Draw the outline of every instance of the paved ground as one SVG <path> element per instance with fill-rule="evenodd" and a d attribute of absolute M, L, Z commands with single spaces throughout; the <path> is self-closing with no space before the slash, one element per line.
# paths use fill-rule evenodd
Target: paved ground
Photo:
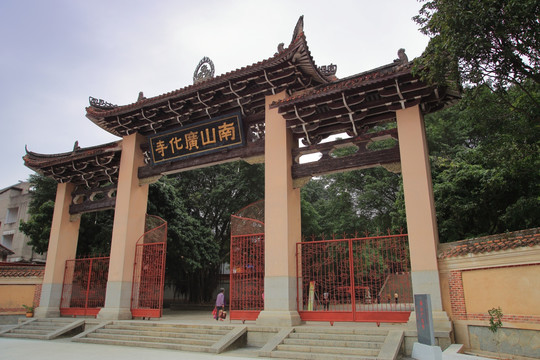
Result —
<path fill-rule="evenodd" d="M 22 339 L 0 338 L 0 360 L 31 360 L 35 359 L 44 360 L 106 360 L 110 359 L 121 360 L 226 360 L 269 359 L 261 357 L 257 357 L 255 353 L 256 349 L 248 349 L 238 350 L 217 355 L 213 354 L 186 352 L 172 350 L 139 348 L 70 342 L 69 339 L 46 340 L 32 340 Z M 482 360 L 486 358 L 443 352 L 443 360 Z"/>
<path fill-rule="evenodd" d="M 192 360 L 236 360 L 257 359 L 261 360 L 269 358 L 257 357 L 257 348 L 248 348 L 236 350 L 217 355 L 215 354 L 185 352 L 173 350 L 140 348 L 121 346 L 90 344 L 71 342 L 69 338 L 65 338 L 47 341 L 43 340 L 16 339 L 0 337 L 0 360 L 74 360 L 106 360 L 110 359 L 119 360 L 177 360 L 181 359 Z M 204 323 L 215 324 L 210 311 L 182 311 L 170 312 L 166 311 L 160 322 Z M 443 360 L 483 360 L 487 358 L 465 355 L 446 350 L 443 354 Z M 309 324 L 315 326 L 328 326 L 328 323 Z M 231 324 L 228 320 L 219 324 Z M 239 321 L 233 321 L 232 324 L 241 324 Z M 343 325 L 354 326 L 354 322 Z M 1 325 L 0 330 L 5 327 Z"/>
<path fill-rule="evenodd" d="M 218 355 L 202 353 L 184 352 L 173 350 L 158 349 L 136 348 L 130 347 L 80 343 L 70 342 L 69 339 L 46 340 L 32 340 L 22 339 L 0 338 L 0 359 L 5 360 L 32 360 L 36 359 L 43 360 L 106 360 L 110 359 L 119 360 L 177 360 L 181 359 L 192 360 L 227 360 L 266 359 L 255 357 L 250 349 L 223 354 Z"/>

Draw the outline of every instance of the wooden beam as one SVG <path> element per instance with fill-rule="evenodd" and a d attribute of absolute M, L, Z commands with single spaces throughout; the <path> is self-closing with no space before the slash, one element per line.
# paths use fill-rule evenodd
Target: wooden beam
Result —
<path fill-rule="evenodd" d="M 161 174 L 166 174 L 190 170 L 238 160 L 244 160 L 248 161 L 250 158 L 264 156 L 264 139 L 256 142 L 252 142 L 243 147 L 228 150 L 198 157 L 184 159 L 181 161 L 174 161 L 153 166 L 150 164 L 139 168 L 138 173 L 139 179 L 143 179 Z"/>
<path fill-rule="evenodd" d="M 400 162 L 399 146 L 396 146 L 390 149 L 355 153 L 355 154 L 340 158 L 336 158 L 320 159 L 319 161 L 302 164 L 293 164 L 292 169 L 292 175 L 293 179 L 298 179 L 311 176 L 316 176 L 345 171 L 367 168 Z"/>

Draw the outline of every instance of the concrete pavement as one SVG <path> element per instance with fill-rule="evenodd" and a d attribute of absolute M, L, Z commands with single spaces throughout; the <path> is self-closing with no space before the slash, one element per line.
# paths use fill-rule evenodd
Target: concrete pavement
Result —
<path fill-rule="evenodd" d="M 192 360 L 223 360 L 270 359 L 257 356 L 259 348 L 255 347 L 239 349 L 219 354 L 199 353 L 162 349 L 138 348 L 123 346 L 117 346 L 71 342 L 69 337 L 52 340 L 39 340 L 6 338 L 0 337 L 0 360 L 31 360 L 35 359 L 44 360 L 105 360 L 109 359 L 120 360 L 152 360 L 156 359 L 163 360 L 181 359 Z M 212 319 L 211 311 L 174 311 L 166 310 L 163 317 L 157 321 L 165 323 L 206 324 L 216 325 L 216 321 Z M 488 358 L 456 353 L 459 349 L 457 345 L 453 345 L 443 353 L 443 360 L 488 360 Z M 240 321 L 227 321 L 220 324 L 241 325 Z M 344 323 L 343 326 L 355 326 L 355 323 Z M 370 326 L 370 324 L 363 324 L 363 326 Z M 387 327 L 393 327 L 388 323 Z"/>
<path fill-rule="evenodd" d="M 267 359 L 265 358 L 257 357 L 252 349 L 243 349 L 221 354 L 196 353 L 162 349 L 137 348 L 131 347 L 80 343 L 72 342 L 68 339 L 47 340 L 38 340 L 3 338 L 0 337 L 0 360 L 31 360 L 35 359 L 44 360 L 106 360 L 110 359 L 119 360 L 179 360 L 183 359 L 190 360 L 235 360 L 258 359 Z"/>
<path fill-rule="evenodd" d="M 160 349 L 138 348 L 130 347 L 80 343 L 70 342 L 70 339 L 40 340 L 0 338 L 0 360 L 31 360 L 35 359 L 44 360 L 106 360 L 110 359 L 119 360 L 184 360 L 225 360 L 270 359 L 263 357 L 257 357 L 257 348 L 240 349 L 220 354 L 199 353 Z M 488 358 L 459 354 L 454 351 L 444 351 L 442 360 L 488 360 Z"/>

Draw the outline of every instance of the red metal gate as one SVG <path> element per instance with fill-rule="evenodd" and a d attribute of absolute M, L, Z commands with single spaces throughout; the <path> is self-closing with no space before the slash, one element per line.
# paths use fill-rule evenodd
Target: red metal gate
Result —
<path fill-rule="evenodd" d="M 133 279 L 131 303 L 131 311 L 133 317 L 154 318 L 162 316 L 163 308 L 163 299 L 165 268 L 167 232 L 167 222 L 156 216 L 147 215 L 145 233 L 138 241 L 136 248 Z"/>
<path fill-rule="evenodd" d="M 60 308 L 60 314 L 70 316 L 88 316 L 86 315 L 96 316 L 100 309 L 104 306 L 109 266 L 109 257 L 100 257 L 98 258 L 75 259 L 66 261 Z"/>
<path fill-rule="evenodd" d="M 360 238 L 302 242 L 297 244 L 297 297 L 299 314 L 303 320 L 321 321 L 398 322 L 407 322 L 413 307 L 413 301 L 410 270 L 410 261 L 407 234 Z"/>
<path fill-rule="evenodd" d="M 236 214 L 231 216 L 231 237 L 230 260 L 230 320 L 256 320 L 260 312 L 264 307 L 264 270 L 265 266 L 264 257 L 264 201 L 258 201 L 242 209 Z"/>

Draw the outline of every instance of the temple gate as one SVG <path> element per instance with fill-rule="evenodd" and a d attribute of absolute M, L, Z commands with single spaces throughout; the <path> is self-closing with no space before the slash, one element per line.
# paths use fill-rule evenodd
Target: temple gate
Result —
<path fill-rule="evenodd" d="M 27 166 L 58 181 L 58 187 L 40 307 L 36 311 L 36 316 L 53 316 L 59 313 L 65 261 L 74 258 L 80 221 L 77 214 L 115 207 L 115 214 L 105 304 L 97 316 L 104 319 L 132 319 L 131 301 L 136 242 L 143 235 L 149 184 L 163 175 L 238 160 L 265 163 L 264 290 L 264 308 L 256 319 L 259 324 L 294 325 L 301 321 L 297 302 L 296 243 L 300 241 L 300 187 L 313 176 L 381 165 L 392 171 L 401 171 L 403 175 L 413 293 L 430 293 L 436 322 L 449 323 L 442 309 L 436 254 L 438 239 L 427 146 L 423 123 L 423 115 L 445 107 L 460 96 L 443 87 L 426 83 L 412 73 L 412 64 L 401 48 L 398 58 L 385 65 L 339 80 L 335 75 L 336 65 L 316 66 L 308 47 L 301 17 L 295 28 L 289 45 L 280 44 L 272 58 L 214 77 L 214 65 L 208 58 L 201 60 L 194 74 L 194 85 L 147 99 L 141 91 L 135 103 L 119 106 L 91 97 L 86 116 L 101 128 L 123 139 L 116 142 L 88 148 L 79 148 L 77 144 L 72 151 L 63 154 L 45 155 L 28 151 L 24 159 Z M 354 146 L 357 150 L 353 155 L 335 158 L 332 151 L 342 146 Z M 394 138 L 394 146 L 375 151 L 368 144 L 387 138 Z M 351 138 L 325 143 L 321 140 L 346 132 Z M 300 157 L 315 153 L 322 154 L 318 161 L 302 163 Z M 396 124 L 381 132 L 379 124 Z"/>

